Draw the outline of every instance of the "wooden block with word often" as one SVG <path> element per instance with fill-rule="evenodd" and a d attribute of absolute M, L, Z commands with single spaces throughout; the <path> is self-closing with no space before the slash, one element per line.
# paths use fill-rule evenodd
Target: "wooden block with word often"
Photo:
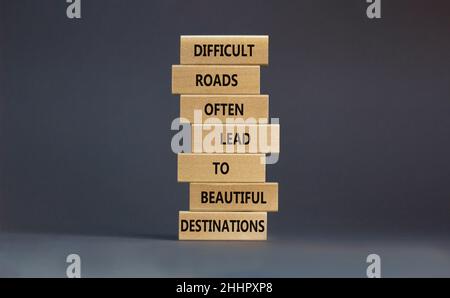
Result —
<path fill-rule="evenodd" d="M 184 123 L 201 124 L 205 121 L 215 120 L 219 120 L 224 123 L 228 120 L 238 123 L 254 120 L 259 123 L 268 123 L 269 109 L 269 95 L 180 95 L 180 122 Z"/>
<path fill-rule="evenodd" d="M 180 36 L 180 64 L 219 64 L 264 65 L 268 65 L 269 49 L 269 37 L 263 35 L 259 36 Z"/>
<path fill-rule="evenodd" d="M 280 126 L 277 124 L 263 124 L 259 125 L 249 124 L 251 125 L 243 124 L 194 124 L 192 127 L 192 152 L 195 153 L 279 153 L 280 149 Z"/>
<path fill-rule="evenodd" d="M 265 182 L 265 154 L 204 154 L 180 153 L 178 156 L 178 181 L 181 182 Z"/>
<path fill-rule="evenodd" d="M 267 212 L 199 212 L 179 211 L 179 240 L 267 240 Z"/>
<path fill-rule="evenodd" d="M 278 211 L 278 183 L 190 183 L 190 211 L 259 211 L 274 212 Z"/>
<path fill-rule="evenodd" d="M 260 94 L 260 66 L 235 66 L 213 65 L 172 65 L 172 93 L 175 94 Z"/>

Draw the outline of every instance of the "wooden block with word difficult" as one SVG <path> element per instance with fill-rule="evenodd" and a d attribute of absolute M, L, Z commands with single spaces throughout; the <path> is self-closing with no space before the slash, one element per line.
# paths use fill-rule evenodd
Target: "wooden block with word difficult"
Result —
<path fill-rule="evenodd" d="M 199 212 L 179 211 L 179 240 L 267 240 L 267 212 Z"/>
<path fill-rule="evenodd" d="M 259 211 L 274 212 L 278 211 L 278 183 L 190 183 L 190 211 Z"/>
<path fill-rule="evenodd" d="M 204 154 L 180 153 L 178 156 L 178 181 L 181 182 L 265 182 L 265 154 Z"/>
<path fill-rule="evenodd" d="M 180 64 L 216 64 L 267 65 L 269 61 L 269 38 L 266 34 L 259 36 L 180 36 Z"/>
<path fill-rule="evenodd" d="M 172 93 L 175 94 L 260 94 L 260 66 L 235 66 L 213 65 L 172 65 Z"/>
<path fill-rule="evenodd" d="M 269 109 L 269 95 L 180 95 L 180 122 L 184 123 L 201 124 L 206 121 L 217 120 L 224 123 L 228 120 L 238 124 L 246 121 L 254 120 L 258 123 L 268 123 Z"/>
<path fill-rule="evenodd" d="M 263 124 L 259 125 L 249 124 L 251 125 L 243 124 L 194 124 L 192 127 L 192 152 L 195 153 L 279 153 L 280 149 L 280 126 L 277 124 Z"/>

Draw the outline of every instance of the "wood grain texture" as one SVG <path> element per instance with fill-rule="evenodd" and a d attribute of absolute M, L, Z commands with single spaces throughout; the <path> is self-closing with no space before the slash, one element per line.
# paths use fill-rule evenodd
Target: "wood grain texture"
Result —
<path fill-rule="evenodd" d="M 178 181 L 181 182 L 265 182 L 265 154 L 204 154 L 180 153 L 178 156 Z"/>
<path fill-rule="evenodd" d="M 280 153 L 280 128 L 279 124 L 262 124 L 258 125 L 236 124 L 194 124 L 192 127 L 192 152 L 195 153 Z"/>
<path fill-rule="evenodd" d="M 267 65 L 269 62 L 269 37 L 265 35 L 258 36 L 180 36 L 180 64 L 210 64 L 259 65 Z"/>
<path fill-rule="evenodd" d="M 175 94 L 260 94 L 260 66 L 235 66 L 213 65 L 172 65 L 172 93 Z"/>
<path fill-rule="evenodd" d="M 267 212 L 199 212 L 179 211 L 179 240 L 267 240 Z"/>
<path fill-rule="evenodd" d="M 236 123 L 243 122 L 254 119 L 257 121 L 268 123 L 269 111 L 269 95 L 180 95 L 180 117 L 182 123 L 202 124 L 205 121 L 209 121 L 215 119 L 219 120 L 223 122 L 230 120 Z M 193 112 L 197 111 L 197 115 Z"/>
<path fill-rule="evenodd" d="M 190 183 L 190 194 L 189 199 L 190 205 L 190 211 L 259 211 L 274 212 L 278 211 L 278 183 Z"/>

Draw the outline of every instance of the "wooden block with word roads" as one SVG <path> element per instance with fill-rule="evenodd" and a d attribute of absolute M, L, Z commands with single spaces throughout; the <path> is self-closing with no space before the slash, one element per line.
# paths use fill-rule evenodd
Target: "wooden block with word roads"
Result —
<path fill-rule="evenodd" d="M 178 156 L 178 181 L 181 182 L 265 182 L 265 154 L 204 154 L 180 153 Z"/>
<path fill-rule="evenodd" d="M 235 66 L 213 65 L 172 65 L 172 93 L 175 94 L 260 94 L 260 66 Z"/>
<path fill-rule="evenodd" d="M 259 211 L 274 212 L 278 211 L 278 183 L 190 183 L 190 211 Z"/>
<path fill-rule="evenodd" d="M 269 109 L 269 95 L 180 95 L 180 122 L 184 123 L 201 124 L 208 120 L 214 118 L 225 123 L 227 119 L 238 123 L 253 119 L 259 123 L 268 123 Z"/>
<path fill-rule="evenodd" d="M 279 153 L 280 149 L 280 128 L 279 124 L 263 124 L 259 125 L 249 124 L 194 124 L 192 127 L 192 152 L 195 153 Z"/>
<path fill-rule="evenodd" d="M 180 64 L 216 64 L 267 65 L 269 61 L 269 37 L 266 35 L 258 36 L 180 36 Z"/>
<path fill-rule="evenodd" d="M 179 240 L 267 240 L 267 212 L 199 212 L 179 211 Z"/>

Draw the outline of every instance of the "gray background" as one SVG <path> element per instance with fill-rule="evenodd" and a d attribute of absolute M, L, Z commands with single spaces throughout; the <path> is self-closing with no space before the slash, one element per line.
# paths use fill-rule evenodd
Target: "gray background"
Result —
<path fill-rule="evenodd" d="M 170 123 L 180 113 L 178 96 L 171 95 L 171 65 L 179 63 L 179 36 L 183 34 L 270 34 L 270 63 L 262 72 L 262 93 L 270 94 L 270 116 L 281 118 L 281 152 L 279 163 L 268 167 L 267 180 L 280 182 L 280 212 L 269 215 L 269 237 L 332 237 L 378 237 L 447 238 L 450 227 L 450 6 L 448 1 L 382 1 L 382 20 L 368 20 L 365 14 L 366 2 L 362 0 L 336 1 L 82 1 L 82 20 L 67 19 L 65 1 L 0 1 L 0 227 L 3 232 L 62 233 L 165 240 L 176 239 L 178 211 L 188 209 L 188 186 L 176 182 L 176 155 L 172 153 Z M 1 249 L 18 251 L 28 242 L 5 236 Z"/>

